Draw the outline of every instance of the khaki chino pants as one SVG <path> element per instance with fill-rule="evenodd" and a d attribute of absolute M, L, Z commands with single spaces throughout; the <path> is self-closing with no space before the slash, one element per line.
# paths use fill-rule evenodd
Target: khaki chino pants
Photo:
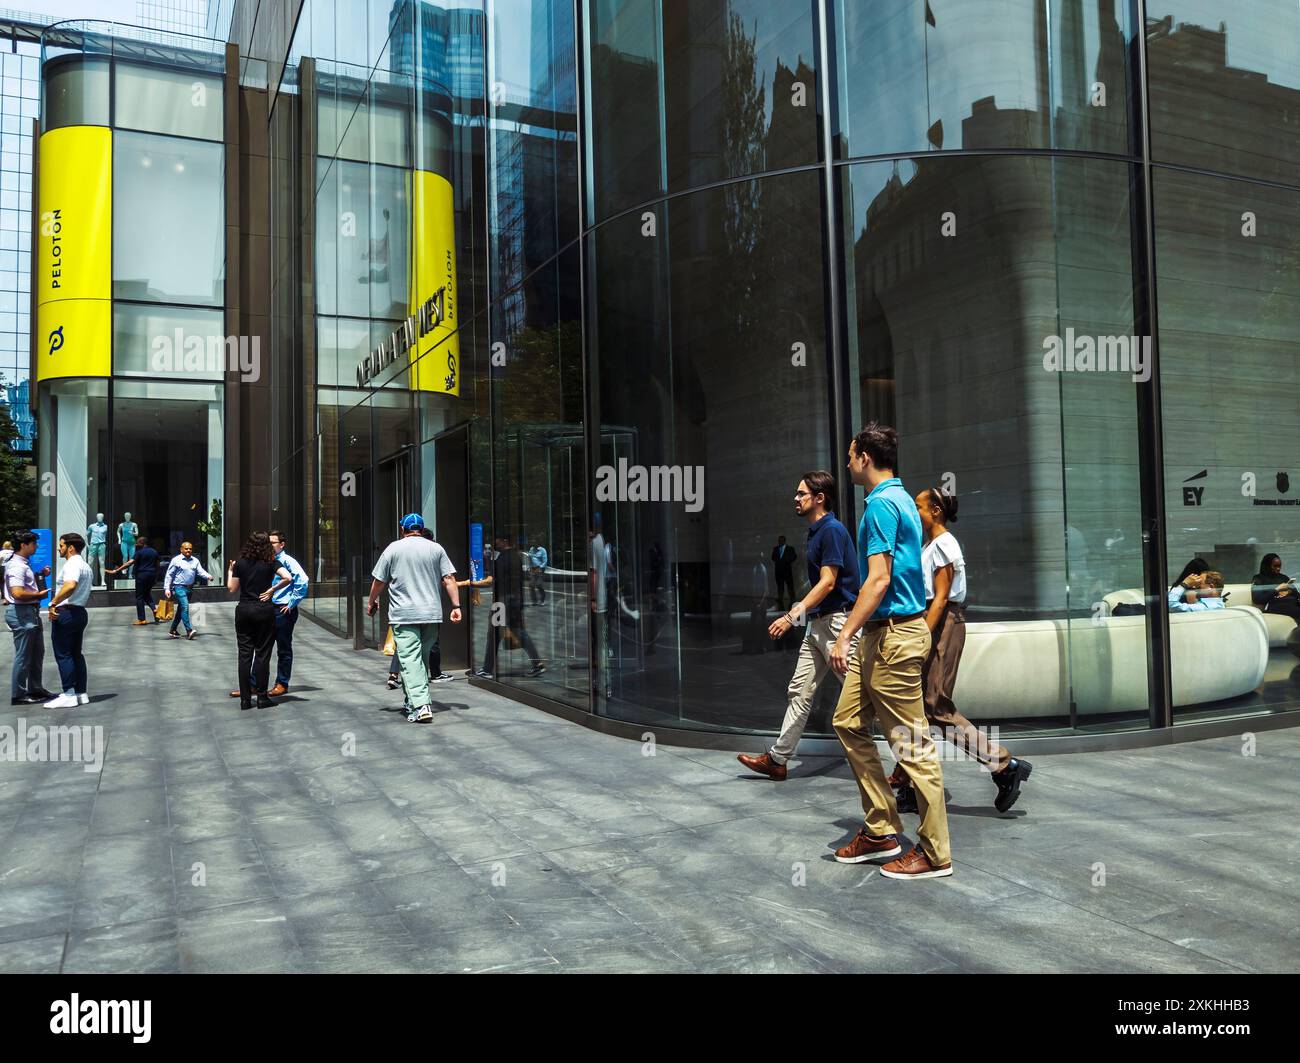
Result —
<path fill-rule="evenodd" d="M 905 621 L 868 624 L 858 644 L 858 653 L 850 655 L 849 668 L 834 717 L 834 726 L 858 783 L 868 833 L 874 836 L 903 833 L 903 827 L 872 734 L 872 724 L 876 719 L 914 788 L 921 819 L 917 843 L 934 867 L 948 864 L 951 858 L 940 758 L 927 723 L 922 694 L 922 670 L 931 650 L 931 638 L 923 617 Z"/>
<path fill-rule="evenodd" d="M 788 705 L 780 734 L 769 755 L 776 763 L 784 765 L 794 753 L 808 721 L 815 693 L 829 668 L 829 655 L 831 647 L 838 638 L 848 614 L 844 610 L 810 619 L 805 637 L 801 643 L 795 670 L 787 691 Z"/>

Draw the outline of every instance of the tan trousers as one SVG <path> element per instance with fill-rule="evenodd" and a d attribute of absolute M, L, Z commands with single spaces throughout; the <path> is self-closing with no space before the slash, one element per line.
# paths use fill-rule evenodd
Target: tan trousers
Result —
<path fill-rule="evenodd" d="M 965 640 L 964 606 L 950 602 L 945 608 L 933 637 L 933 646 L 922 672 L 925 713 L 930 722 L 943 732 L 937 740 L 946 739 L 975 758 L 995 773 L 1004 770 L 1011 756 L 1005 748 L 991 741 L 957 710 L 952 697 Z"/>
<path fill-rule="evenodd" d="M 867 625 L 851 660 L 834 718 L 834 725 L 858 784 L 868 833 L 876 837 L 904 831 L 871 731 L 876 719 L 914 788 L 921 819 L 917 843 L 934 867 L 951 861 L 941 765 L 936 746 L 930 734 L 923 705 L 921 673 L 931 647 L 930 633 L 922 617 L 906 621 Z"/>
<path fill-rule="evenodd" d="M 807 632 L 801 644 L 796 667 L 787 691 L 788 704 L 780 735 L 770 751 L 770 756 L 776 763 L 784 765 L 793 754 L 807 724 L 816 690 L 828 671 L 830 649 L 838 637 L 848 614 L 842 611 L 810 619 Z"/>

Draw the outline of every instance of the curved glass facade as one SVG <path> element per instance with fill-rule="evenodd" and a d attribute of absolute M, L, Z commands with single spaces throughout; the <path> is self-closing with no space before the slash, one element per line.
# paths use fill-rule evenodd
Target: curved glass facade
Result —
<path fill-rule="evenodd" d="M 967 644 L 956 694 L 963 713 L 1010 733 L 1098 732 L 1300 709 L 1294 620 L 1250 609 L 1250 579 L 1268 552 L 1300 568 L 1298 393 L 1300 19 L 1293 3 L 1202 0 L 578 0 L 303 2 L 271 112 L 274 513 L 316 568 L 316 617 L 362 644 L 381 645 L 384 621 L 361 615 L 371 565 L 405 510 L 423 510 L 461 571 L 495 575 L 461 630 L 443 626 L 444 667 L 487 667 L 504 687 L 615 721 L 696 731 L 771 733 L 780 725 L 795 652 L 766 638 L 779 601 L 771 552 L 782 535 L 796 549 L 795 596 L 808 589 L 793 491 L 806 470 L 835 470 L 842 518 L 854 528 L 863 504 L 842 468 L 849 435 L 870 418 L 896 425 L 905 486 L 955 488 L 969 583 Z M 454 329 L 428 349 L 390 342 L 428 292 L 422 262 L 435 244 L 444 294 L 455 291 Z M 1224 612 L 1167 613 L 1166 590 L 1193 556 L 1223 573 L 1229 594 Z M 415 201 L 425 173 L 451 185 L 440 216 Z M 808 734 L 827 736 L 837 683 L 821 688 Z M 493 630 L 494 603 L 523 603 L 510 631 Z"/>

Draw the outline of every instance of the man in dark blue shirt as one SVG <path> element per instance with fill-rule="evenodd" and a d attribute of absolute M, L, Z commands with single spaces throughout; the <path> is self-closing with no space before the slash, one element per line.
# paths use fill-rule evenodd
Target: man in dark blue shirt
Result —
<path fill-rule="evenodd" d="M 113 574 L 119 573 L 129 567 L 134 567 L 137 619 L 132 626 L 146 625 L 149 621 L 146 617 L 146 605 L 150 616 L 153 617 L 154 604 L 152 598 L 152 589 L 157 579 L 159 555 L 148 538 L 137 541 L 137 546 L 134 556 L 116 569 L 108 570 Z M 154 616 L 154 623 L 158 622 Z"/>
<path fill-rule="evenodd" d="M 855 546 L 848 530 L 830 511 L 836 497 L 835 479 L 828 471 L 820 470 L 805 474 L 795 493 L 795 512 L 808 522 L 807 564 L 810 589 L 807 595 L 768 628 L 768 635 L 777 640 L 797 625 L 807 625 L 793 677 L 788 688 L 788 705 L 780 736 L 771 749 L 761 756 L 737 755 L 740 762 L 752 770 L 780 782 L 787 777 L 787 762 L 794 753 L 807 722 L 817 688 L 829 668 L 829 649 L 836 641 L 857 596 L 860 580 Z"/>

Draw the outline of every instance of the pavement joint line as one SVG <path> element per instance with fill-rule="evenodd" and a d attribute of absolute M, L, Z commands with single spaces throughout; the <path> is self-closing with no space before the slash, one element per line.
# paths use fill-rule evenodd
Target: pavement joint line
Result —
<path fill-rule="evenodd" d="M 1229 960 L 1209 954 L 1114 917 L 1112 914 L 1095 911 L 1081 904 L 1055 896 L 1042 890 L 981 866 L 964 857 L 960 862 L 954 857 L 953 864 L 963 863 L 984 873 L 1020 887 L 1021 891 L 1030 892 L 1054 902 L 1063 905 L 1142 935 L 1165 944 L 1184 949 L 1214 963 L 1228 966 L 1240 973 L 1251 973 L 1249 968 L 1244 968 Z"/>

